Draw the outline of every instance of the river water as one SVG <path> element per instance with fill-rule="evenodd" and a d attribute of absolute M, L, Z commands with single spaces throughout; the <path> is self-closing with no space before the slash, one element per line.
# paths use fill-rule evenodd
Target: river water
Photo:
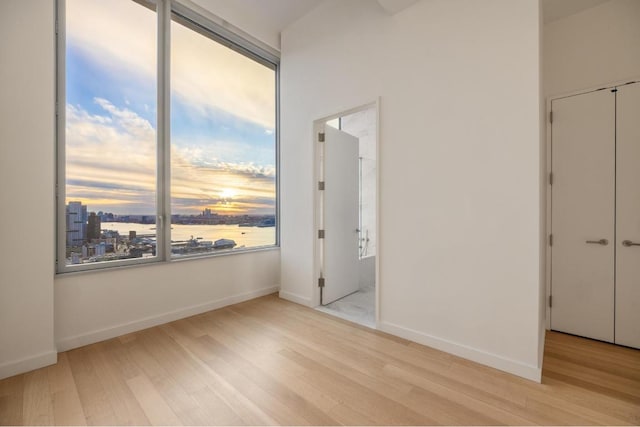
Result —
<path fill-rule="evenodd" d="M 237 225 L 194 225 L 172 224 L 171 237 L 171 241 L 184 241 L 192 238 L 201 238 L 205 241 L 213 241 L 224 238 L 234 240 L 237 244 L 236 249 L 243 246 L 248 247 L 275 245 L 276 227 L 240 227 Z M 156 234 L 155 226 L 151 224 L 128 223 L 118 222 L 103 222 L 101 225 L 102 230 L 113 230 L 118 231 L 121 236 L 128 236 L 130 231 L 136 231 L 136 235 L 145 235 Z"/>

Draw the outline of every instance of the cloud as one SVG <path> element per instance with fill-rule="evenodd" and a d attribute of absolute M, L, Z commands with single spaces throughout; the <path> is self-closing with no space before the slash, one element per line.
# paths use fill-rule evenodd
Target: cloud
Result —
<path fill-rule="evenodd" d="M 206 115 L 215 110 L 222 110 L 268 129 L 275 129 L 275 75 L 274 71 L 208 38 L 177 23 L 172 21 L 171 64 L 171 80 L 172 94 L 197 114 Z M 141 74 L 156 81 L 156 18 L 155 13 L 131 0 L 66 0 L 66 17 L 67 39 L 93 61 L 114 73 Z"/>
<path fill-rule="evenodd" d="M 104 210 L 122 214 L 154 214 L 156 201 L 156 131 L 149 122 L 130 109 L 118 107 L 105 98 L 95 98 L 94 102 L 102 109 L 102 114 L 90 114 L 81 106 L 66 105 L 66 158 L 67 200 L 82 200 L 92 211 Z M 207 206 L 219 212 L 267 214 L 275 212 L 275 167 L 271 165 L 258 165 L 251 162 L 226 162 L 218 158 L 208 158 L 206 145 L 204 149 L 172 147 L 171 191 L 174 213 L 198 213 Z M 233 142 L 212 141 L 211 146 L 226 146 L 229 154 L 232 150 Z M 232 189 L 235 197 L 221 197 Z"/>
<path fill-rule="evenodd" d="M 107 210 L 119 213 L 151 213 L 155 210 L 156 186 L 156 152 L 155 131 L 150 123 L 129 109 L 119 109 L 106 99 L 97 98 L 93 101 L 103 110 L 105 114 L 90 114 L 80 106 L 67 105 L 66 112 L 66 184 L 67 200 L 80 200 L 89 206 L 90 210 Z"/>
<path fill-rule="evenodd" d="M 174 22 L 172 26 L 171 66 L 172 108 L 178 107 L 189 120 L 172 124 L 171 177 L 171 194 L 175 213 L 197 213 L 206 207 L 230 213 L 275 213 L 275 149 L 267 137 L 273 134 L 275 126 L 275 73 L 266 67 Z M 155 109 L 130 97 L 143 81 L 156 82 L 156 14 L 132 0 L 66 0 L 66 35 L 68 43 L 86 60 L 107 75 L 122 77 L 117 85 L 93 99 L 93 105 L 66 105 L 66 156 L 67 200 L 82 200 L 93 210 L 105 210 L 125 214 L 153 214 L 156 201 L 156 133 L 153 123 L 141 116 Z M 92 84 L 105 84 L 98 77 Z M 122 100 L 121 106 L 114 99 Z M 217 132 L 202 132 L 213 129 Z"/>

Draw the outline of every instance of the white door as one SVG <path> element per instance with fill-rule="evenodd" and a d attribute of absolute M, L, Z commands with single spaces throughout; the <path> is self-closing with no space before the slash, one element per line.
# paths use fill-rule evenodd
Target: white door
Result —
<path fill-rule="evenodd" d="M 323 193 L 323 218 L 325 234 L 323 245 L 323 275 L 325 279 L 321 303 L 325 305 L 357 291 L 359 287 L 358 252 L 359 200 L 359 142 L 357 138 L 327 125 L 325 129 L 324 156 L 324 175 L 325 189 Z"/>
<path fill-rule="evenodd" d="M 635 84 L 618 87 L 617 98 L 617 177 L 616 211 L 617 215 L 616 277 L 615 343 L 640 348 L 640 82 Z"/>
<path fill-rule="evenodd" d="M 551 329 L 610 342 L 614 342 L 614 293 L 615 233 L 615 94 L 608 89 L 552 101 L 553 120 L 552 127 L 552 236 Z"/>

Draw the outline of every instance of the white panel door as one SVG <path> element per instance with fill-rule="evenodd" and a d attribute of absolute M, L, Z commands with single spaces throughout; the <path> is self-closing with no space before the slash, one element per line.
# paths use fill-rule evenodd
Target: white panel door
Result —
<path fill-rule="evenodd" d="M 324 176 L 325 186 L 323 202 L 323 208 L 325 237 L 323 244 L 323 275 L 325 279 L 325 285 L 322 296 L 322 304 L 327 304 L 359 290 L 358 248 L 359 204 L 359 143 L 358 138 L 329 126 L 325 126 L 324 159 Z"/>
<path fill-rule="evenodd" d="M 553 120 L 552 127 L 552 170 L 554 178 L 552 188 L 552 272 L 551 293 L 552 297 L 551 329 L 610 342 L 614 342 L 614 306 L 615 150 L 615 95 L 609 90 L 603 90 L 552 101 Z"/>
<path fill-rule="evenodd" d="M 616 266 L 616 282 L 615 343 L 640 348 L 640 83 L 618 87 L 617 98 L 617 164 L 616 225 L 617 229 Z"/>

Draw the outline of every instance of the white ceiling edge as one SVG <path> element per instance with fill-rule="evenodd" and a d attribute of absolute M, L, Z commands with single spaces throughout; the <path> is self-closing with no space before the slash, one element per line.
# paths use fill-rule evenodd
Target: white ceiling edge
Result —
<path fill-rule="evenodd" d="M 247 13 L 243 8 L 242 2 L 234 3 L 234 1 L 222 0 L 175 0 L 188 7 L 192 10 L 229 30 L 250 42 L 266 50 L 279 55 L 280 49 L 280 42 L 279 33 L 270 27 L 268 22 L 260 21 L 257 15 Z"/>
<path fill-rule="evenodd" d="M 325 0 L 175 0 L 182 2 L 189 1 L 246 33 L 260 40 L 275 49 L 280 50 L 280 34 L 282 30 L 308 13 Z"/>
<path fill-rule="evenodd" d="M 404 10 L 418 2 L 420 0 L 377 0 L 381 7 L 390 15 L 394 15 Z"/>

